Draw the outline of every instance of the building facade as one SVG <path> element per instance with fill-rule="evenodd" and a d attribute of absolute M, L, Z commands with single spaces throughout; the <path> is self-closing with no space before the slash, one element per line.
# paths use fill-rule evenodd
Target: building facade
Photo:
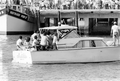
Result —
<path fill-rule="evenodd" d="M 78 32 L 82 32 L 83 34 L 96 35 L 110 35 L 111 27 L 112 26 L 114 21 L 116 21 L 119 26 L 120 26 L 120 16 L 119 18 L 120 12 L 119 14 L 120 10 L 55 10 L 51 11 L 52 10 L 48 11 L 50 10 L 45 11 L 47 10 L 43 10 L 39 12 L 41 13 L 40 15 L 41 27 L 57 26 L 60 19 L 61 24 L 66 24 L 74 26 L 77 26 L 78 28 Z M 60 13 L 58 12 L 60 11 Z"/>

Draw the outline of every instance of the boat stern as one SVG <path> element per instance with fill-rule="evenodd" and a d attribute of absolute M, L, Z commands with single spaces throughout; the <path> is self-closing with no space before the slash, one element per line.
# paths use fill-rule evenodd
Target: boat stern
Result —
<path fill-rule="evenodd" d="M 31 52 L 29 51 L 13 51 L 13 58 L 12 62 L 17 63 L 23 63 L 28 64 L 32 64 Z"/>

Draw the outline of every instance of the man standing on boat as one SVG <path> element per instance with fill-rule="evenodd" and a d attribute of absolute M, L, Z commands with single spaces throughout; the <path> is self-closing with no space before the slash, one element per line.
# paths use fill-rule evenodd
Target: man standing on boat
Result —
<path fill-rule="evenodd" d="M 48 39 L 46 35 L 48 34 L 44 31 L 45 32 L 42 31 L 40 35 L 41 35 L 41 39 L 40 43 L 41 47 L 41 50 L 48 50 L 46 48 Z"/>
<path fill-rule="evenodd" d="M 119 43 L 119 32 L 120 30 L 118 24 L 117 26 L 117 22 L 114 22 L 112 27 L 111 28 L 111 32 L 113 39 L 113 44 L 116 45 L 116 41 L 118 40 L 118 45 Z"/>

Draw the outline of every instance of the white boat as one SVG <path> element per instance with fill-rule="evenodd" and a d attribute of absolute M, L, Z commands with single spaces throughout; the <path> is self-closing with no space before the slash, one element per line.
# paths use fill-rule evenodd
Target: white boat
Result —
<path fill-rule="evenodd" d="M 120 60 L 120 46 L 108 46 L 105 42 L 103 38 L 93 37 L 83 37 L 79 38 L 75 38 L 61 39 L 58 43 L 58 50 L 50 51 L 23 51 L 25 50 L 21 51 L 13 51 L 13 61 L 11 62 L 22 63 L 28 64 L 41 63 L 75 63 L 92 62 L 98 62 L 111 61 L 115 61 Z"/>

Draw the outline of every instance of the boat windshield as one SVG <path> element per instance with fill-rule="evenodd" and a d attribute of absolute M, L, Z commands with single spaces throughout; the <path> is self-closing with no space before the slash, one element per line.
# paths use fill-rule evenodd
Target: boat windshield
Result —
<path fill-rule="evenodd" d="M 68 43 L 67 41 L 66 45 L 64 42 L 63 46 L 61 43 L 61 48 L 87 48 L 100 47 L 106 47 L 107 46 L 104 42 L 103 40 L 82 40 L 78 41 L 75 41 L 78 43 L 73 42 L 75 43 Z M 60 47 L 60 46 L 59 45 L 59 47 Z"/>
<path fill-rule="evenodd" d="M 82 40 L 78 43 L 77 43 L 75 47 L 78 48 L 85 48 L 98 47 L 106 47 L 107 45 L 103 42 L 105 41 L 99 40 Z"/>

